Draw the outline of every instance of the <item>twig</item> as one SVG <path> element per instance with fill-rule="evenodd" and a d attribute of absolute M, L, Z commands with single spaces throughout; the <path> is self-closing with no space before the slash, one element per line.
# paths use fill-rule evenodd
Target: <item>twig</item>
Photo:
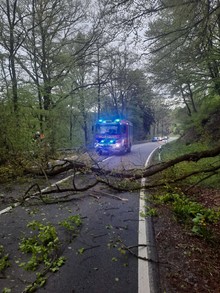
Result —
<path fill-rule="evenodd" d="M 87 251 L 88 250 L 100 247 L 100 245 L 94 245 L 96 246 L 86 247 L 88 248 L 83 248 L 83 252 Z"/>
<path fill-rule="evenodd" d="M 122 198 L 118 196 L 111 194 L 101 191 L 97 192 L 95 190 L 96 193 L 100 193 L 107 196 L 117 199 L 123 201 L 128 201 L 128 199 L 124 198 Z"/>
<path fill-rule="evenodd" d="M 132 255 L 138 259 L 140 259 L 146 261 L 157 263 L 159 263 L 159 262 L 150 258 L 143 257 L 139 256 L 135 253 L 132 250 L 132 248 L 142 247 L 146 247 L 149 245 L 144 244 L 140 244 L 132 246 L 126 246 L 119 237 L 118 240 L 122 245 L 122 249 L 124 249 L 131 253 Z"/>
<path fill-rule="evenodd" d="M 210 174 L 201 179 L 194 184 L 190 186 L 186 189 L 184 191 L 186 192 L 190 190 L 190 189 L 194 187 L 200 183 L 213 176 L 218 174 L 218 172 L 214 172 Z"/>
<path fill-rule="evenodd" d="M 36 183 L 34 184 L 30 187 L 28 189 L 25 193 L 22 199 L 21 203 L 25 202 L 24 201 L 32 196 L 36 196 L 41 194 L 42 196 L 41 190 L 39 184 Z M 38 191 L 38 193 L 35 192 L 35 193 L 31 195 L 27 194 L 35 187 L 37 187 Z"/>
<path fill-rule="evenodd" d="M 153 259 L 139 256 L 131 250 L 132 248 L 139 247 L 145 247 L 148 245 L 142 245 L 130 246 L 126 246 L 126 245 L 122 243 L 122 248 L 123 248 L 129 252 L 134 256 L 139 259 L 146 261 L 157 263 L 159 262 L 154 260 Z"/>

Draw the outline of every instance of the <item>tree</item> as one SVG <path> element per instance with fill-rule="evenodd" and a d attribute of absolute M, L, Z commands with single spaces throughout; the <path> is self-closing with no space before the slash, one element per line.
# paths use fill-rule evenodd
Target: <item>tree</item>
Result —
<path fill-rule="evenodd" d="M 109 11 L 116 14 L 115 21 L 119 25 L 124 25 L 129 32 L 140 30 L 141 25 L 144 25 L 145 31 L 145 56 L 154 56 L 151 60 L 151 71 L 155 76 L 155 81 L 161 84 L 166 85 L 167 89 L 180 96 L 185 104 L 189 115 L 198 111 L 198 105 L 195 97 L 200 91 L 203 97 L 205 92 L 212 86 L 215 93 L 219 94 L 218 86 L 219 80 L 219 67 L 218 63 L 219 55 L 219 1 L 213 1 L 207 0 L 199 1 L 177 0 L 155 1 L 147 1 L 140 0 L 135 2 L 131 1 L 115 1 L 109 4 Z M 126 13 L 122 14 L 123 9 Z M 154 69 L 156 66 L 158 70 Z"/>
<path fill-rule="evenodd" d="M 48 110 L 54 107 L 56 100 L 52 92 L 64 79 L 64 78 L 75 63 L 74 56 L 71 56 L 66 49 L 73 41 L 80 28 L 75 28 L 78 23 L 85 17 L 82 7 L 76 2 L 72 4 L 67 1 L 62 1 L 57 0 L 49 1 L 45 0 L 37 1 L 32 0 L 31 17 L 24 25 L 26 27 L 31 28 L 31 33 L 26 40 L 24 47 L 26 51 L 24 55 L 28 55 L 28 62 L 33 61 L 32 63 L 23 64 L 23 68 L 29 75 L 36 85 L 39 97 L 39 107 Z M 32 66 L 31 71 L 30 70 L 30 65 Z"/>
<path fill-rule="evenodd" d="M 151 128 L 152 132 L 152 136 L 165 136 L 169 135 L 170 131 L 171 123 L 171 114 L 172 110 L 170 108 L 168 103 L 166 106 L 165 102 L 165 98 L 163 97 L 157 96 L 152 102 L 152 110 L 154 119 L 154 123 L 153 123 Z"/>
<path fill-rule="evenodd" d="M 219 1 L 191 1 L 191 4 L 186 1 L 166 1 L 166 8 L 150 23 L 150 27 L 147 32 L 146 36 L 150 43 L 150 50 L 154 55 L 152 67 L 161 63 L 160 70 L 165 62 L 165 71 L 170 72 L 168 76 L 170 80 L 170 84 L 177 85 L 187 107 L 190 114 L 197 111 L 194 98 L 194 92 L 204 91 L 213 84 L 215 92 L 218 93 L 218 79 L 219 71 L 217 63 L 219 53 L 218 49 L 219 31 L 219 15 L 218 11 L 219 5 Z M 161 74 L 157 74 L 161 80 Z M 168 84 L 169 80 L 167 79 L 166 84 Z"/>
<path fill-rule="evenodd" d="M 11 1 L 7 0 L 5 2 L 1 0 L 0 7 L 1 13 L 0 34 L 0 45 L 5 53 L 4 53 L 2 61 L 7 64 L 6 68 L 8 68 L 8 72 L 10 76 L 10 84 L 12 92 L 12 96 L 13 110 L 16 114 L 18 111 L 18 104 L 19 100 L 18 91 L 18 74 L 16 64 L 16 57 L 24 41 L 26 36 L 23 32 L 21 24 L 23 20 L 27 17 L 25 9 L 24 10 L 25 5 L 28 5 L 27 1 L 24 0 L 22 4 L 18 6 L 18 0 Z M 6 87 L 7 85 L 7 89 L 9 85 L 7 82 Z"/>
<path fill-rule="evenodd" d="M 9 53 L 2 55 L 2 62 L 9 63 L 9 71 L 12 82 L 12 91 L 14 110 L 18 110 L 18 93 L 23 86 L 29 85 L 29 95 L 32 95 L 32 101 L 29 105 L 33 114 L 32 108 L 36 109 L 34 115 L 38 117 L 39 123 L 34 123 L 30 129 L 41 130 L 43 133 L 46 129 L 48 139 L 50 139 L 50 144 L 53 148 L 56 129 L 53 116 L 57 114 L 53 112 L 57 105 L 71 95 L 75 89 L 69 88 L 65 85 L 65 93 L 62 87 L 70 72 L 77 65 L 77 61 L 85 55 L 89 49 L 95 42 L 98 37 L 92 30 L 83 46 L 77 49 L 75 44 L 78 42 L 76 37 L 80 30 L 85 30 L 86 12 L 85 6 L 79 1 L 72 2 L 55 0 L 51 1 L 43 0 L 39 1 L 32 0 L 28 1 L 20 2 L 15 1 L 11 4 L 8 0 L 6 4 L 2 4 L 2 8 L 1 43 Z M 11 97 L 10 85 L 8 80 L 6 71 L 2 81 L 6 82 L 8 97 Z M 18 68 L 19 70 L 19 83 L 17 76 Z M 27 105 L 20 104 L 20 106 L 26 107 Z"/>

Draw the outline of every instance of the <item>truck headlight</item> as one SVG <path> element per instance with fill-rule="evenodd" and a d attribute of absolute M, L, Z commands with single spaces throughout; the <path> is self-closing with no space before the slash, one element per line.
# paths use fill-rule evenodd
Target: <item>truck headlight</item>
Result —
<path fill-rule="evenodd" d="M 121 142 L 120 144 L 119 142 L 115 144 L 115 148 L 120 148 L 121 146 Z"/>

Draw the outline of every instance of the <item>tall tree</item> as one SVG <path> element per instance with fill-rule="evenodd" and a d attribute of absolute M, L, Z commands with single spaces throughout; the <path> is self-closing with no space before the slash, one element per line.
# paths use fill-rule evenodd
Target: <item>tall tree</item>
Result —
<path fill-rule="evenodd" d="M 68 73 L 71 67 L 74 63 L 74 58 L 67 52 L 66 48 L 73 40 L 76 34 L 80 28 L 75 28 L 85 16 L 80 2 L 75 1 L 71 3 L 68 1 L 52 0 L 54 1 L 42 0 L 38 1 L 32 0 L 31 13 L 31 17 L 28 22 L 24 23 L 24 27 L 31 27 L 31 34 L 29 34 L 24 46 L 25 51 L 28 56 L 28 63 L 23 67 L 37 86 L 39 93 L 39 105 L 45 110 L 50 110 L 56 101 L 52 97 L 52 90 L 63 81 L 63 79 Z M 32 67 L 30 71 L 30 66 Z"/>
<path fill-rule="evenodd" d="M 198 111 L 198 101 L 196 101 L 199 91 L 201 96 L 204 96 L 208 89 L 212 87 L 215 93 L 219 94 L 218 86 L 219 80 L 219 67 L 218 63 L 219 55 L 219 1 L 192 1 L 190 2 L 184 1 L 164 1 L 164 9 L 158 16 L 154 18 L 150 24 L 146 34 L 149 46 L 148 52 L 152 53 L 150 70 L 154 75 L 156 83 L 166 87 L 166 91 L 170 91 L 177 96 L 181 96 L 189 116 Z"/>
<path fill-rule="evenodd" d="M 8 0 L 0 2 L 0 45 L 4 53 L 4 57 L 5 65 L 7 64 L 8 70 L 10 76 L 10 80 L 12 95 L 13 110 L 16 114 L 18 111 L 18 99 L 19 101 L 18 92 L 18 74 L 16 64 L 16 56 L 18 56 L 18 52 L 22 45 L 25 39 L 25 35 L 23 32 L 21 24 L 23 20 L 26 16 L 25 5 L 29 3 L 24 0 L 20 6 L 17 0 L 12 1 Z"/>

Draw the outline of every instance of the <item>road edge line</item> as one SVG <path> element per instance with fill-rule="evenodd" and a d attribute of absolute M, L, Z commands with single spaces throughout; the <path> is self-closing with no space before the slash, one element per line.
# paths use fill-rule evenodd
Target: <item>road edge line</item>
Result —
<path fill-rule="evenodd" d="M 11 205 L 7 207 L 2 210 L 0 210 L 0 215 L 10 212 L 12 209 L 21 205 L 20 202 L 16 202 Z M 58 181 L 55 183 L 51 184 L 51 186 L 46 187 L 41 190 L 41 192 L 47 191 L 50 187 L 56 186 L 58 184 L 64 182 L 70 178 L 74 176 L 72 175 L 71 175 L 67 177 Z"/>
<path fill-rule="evenodd" d="M 144 188 L 140 190 L 139 211 L 139 217 L 138 240 L 138 245 L 143 244 L 147 246 L 138 248 L 138 257 L 144 257 L 148 259 L 152 259 L 157 260 L 157 258 L 155 250 L 154 235 L 151 218 L 147 218 L 141 217 L 141 212 L 145 213 L 146 204 L 145 199 L 145 190 Z M 151 262 L 143 260 L 139 258 L 138 261 L 138 293 L 160 293 L 160 286 L 158 280 L 158 268 L 155 268 L 155 264 Z M 146 161 L 144 166 L 147 167 L 151 158 L 154 153 L 159 147 L 158 146 L 151 152 Z M 145 185 L 146 180 L 144 177 L 141 181 L 141 186 Z"/>

